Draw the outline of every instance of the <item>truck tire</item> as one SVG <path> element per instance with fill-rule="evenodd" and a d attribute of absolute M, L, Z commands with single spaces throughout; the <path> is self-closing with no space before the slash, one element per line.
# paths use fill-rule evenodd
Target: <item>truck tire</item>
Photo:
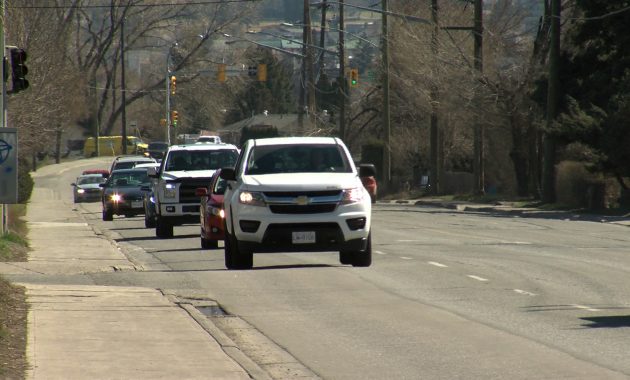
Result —
<path fill-rule="evenodd" d="M 372 259 L 371 235 L 371 231 L 367 239 L 367 248 L 363 251 L 357 251 L 353 252 L 353 256 L 352 265 L 355 267 L 368 267 L 371 265 Z"/>
<path fill-rule="evenodd" d="M 240 249 L 238 241 L 234 235 L 228 233 L 226 228 L 225 239 L 225 264 L 227 269 L 251 269 L 253 266 L 253 252 Z"/>
<path fill-rule="evenodd" d="M 166 220 L 160 217 L 156 217 L 156 237 L 163 239 L 170 238 L 172 238 L 174 234 L 173 233 L 173 225 Z"/>
<path fill-rule="evenodd" d="M 113 221 L 113 211 L 106 208 L 103 208 L 102 213 L 102 220 L 105 221 Z"/>
<path fill-rule="evenodd" d="M 354 256 L 354 252 L 346 251 L 340 251 L 339 255 L 339 259 L 341 264 L 348 265 L 353 263 Z"/>

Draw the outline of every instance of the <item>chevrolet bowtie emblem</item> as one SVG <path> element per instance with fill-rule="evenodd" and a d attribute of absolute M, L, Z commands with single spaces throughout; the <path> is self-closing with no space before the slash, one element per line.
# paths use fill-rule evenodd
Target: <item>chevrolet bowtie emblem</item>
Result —
<path fill-rule="evenodd" d="M 308 204 L 309 202 L 309 198 L 306 196 L 297 196 L 295 200 L 296 204 L 299 205 L 303 206 Z"/>

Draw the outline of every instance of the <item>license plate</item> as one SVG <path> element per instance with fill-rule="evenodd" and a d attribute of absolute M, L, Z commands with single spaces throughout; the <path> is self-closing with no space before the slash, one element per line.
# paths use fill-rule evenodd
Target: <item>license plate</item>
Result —
<path fill-rule="evenodd" d="M 143 206 L 143 202 L 141 201 L 132 201 L 131 203 L 131 207 L 134 208 L 142 208 Z"/>
<path fill-rule="evenodd" d="M 316 241 L 316 236 L 314 231 L 295 231 L 297 232 L 292 232 L 292 243 L 295 244 L 306 244 L 315 243 Z"/>

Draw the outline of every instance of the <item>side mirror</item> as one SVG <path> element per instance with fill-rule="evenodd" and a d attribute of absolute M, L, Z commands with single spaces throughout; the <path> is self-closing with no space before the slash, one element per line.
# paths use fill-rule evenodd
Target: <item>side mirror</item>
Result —
<path fill-rule="evenodd" d="M 362 164 L 360 165 L 359 166 L 359 176 L 361 177 L 365 177 L 376 176 L 376 169 L 374 165 L 372 164 Z"/>
<path fill-rule="evenodd" d="M 207 189 L 204 187 L 200 187 L 202 188 L 196 188 L 195 191 L 195 195 L 199 197 L 203 197 L 208 195 Z"/>
<path fill-rule="evenodd" d="M 149 167 L 148 169 L 147 167 L 147 173 L 148 177 L 155 178 L 159 178 L 157 168 L 153 167 Z"/>
<path fill-rule="evenodd" d="M 220 178 L 221 178 L 227 181 L 235 181 L 236 179 L 236 173 L 234 168 L 222 168 L 220 174 Z"/>

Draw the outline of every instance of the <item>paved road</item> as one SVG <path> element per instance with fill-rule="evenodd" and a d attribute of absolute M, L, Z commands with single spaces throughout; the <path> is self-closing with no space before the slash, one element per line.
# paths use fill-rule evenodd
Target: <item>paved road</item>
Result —
<path fill-rule="evenodd" d="M 218 323 L 237 338 L 249 336 L 252 325 L 323 379 L 425 378 L 430 379 L 559 379 L 630 378 L 630 281 L 630 228 L 612 224 L 457 212 L 438 208 L 380 204 L 374 209 L 373 267 L 355 268 L 339 265 L 337 254 L 272 254 L 255 256 L 253 271 L 225 271 L 222 249 L 202 251 L 199 247 L 198 226 L 175 227 L 175 240 L 157 240 L 152 230 L 144 229 L 142 218 L 117 218 L 112 222 L 101 222 L 99 204 L 81 204 L 76 210 L 118 244 L 140 270 L 88 274 L 74 278 L 47 278 L 40 281 L 57 282 L 83 281 L 101 285 L 144 286 L 213 299 L 228 313 L 248 323 L 247 328 L 235 327 L 228 317 Z M 69 185 L 72 172 L 49 182 L 59 190 L 64 202 L 72 208 Z M 252 344 L 251 339 L 242 338 L 243 344 Z"/>

